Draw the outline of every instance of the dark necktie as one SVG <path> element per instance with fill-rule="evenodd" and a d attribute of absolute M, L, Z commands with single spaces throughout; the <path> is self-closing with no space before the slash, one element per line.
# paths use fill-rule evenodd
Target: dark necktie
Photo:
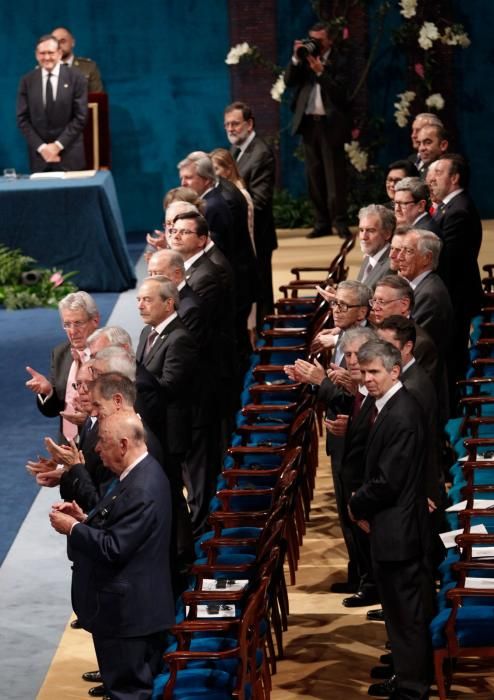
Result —
<path fill-rule="evenodd" d="M 144 353 L 144 358 L 147 356 L 151 349 L 154 343 L 154 342 L 158 335 L 157 331 L 154 329 L 152 329 L 147 338 Z"/>
<path fill-rule="evenodd" d="M 53 89 L 51 80 L 52 76 L 52 73 L 48 73 L 46 85 L 45 102 L 45 110 L 47 114 L 51 114 L 53 110 L 54 102 Z"/>
<path fill-rule="evenodd" d="M 241 153 L 241 149 L 239 148 L 235 148 L 233 151 L 233 157 L 235 161 L 237 161 Z"/>
<path fill-rule="evenodd" d="M 373 425 L 377 419 L 379 413 L 376 405 L 374 405 L 371 411 L 370 420 L 370 424 Z"/>
<path fill-rule="evenodd" d="M 354 402 L 352 407 L 352 411 L 351 415 L 353 421 L 360 412 L 364 399 L 367 397 L 359 391 L 355 397 Z"/>

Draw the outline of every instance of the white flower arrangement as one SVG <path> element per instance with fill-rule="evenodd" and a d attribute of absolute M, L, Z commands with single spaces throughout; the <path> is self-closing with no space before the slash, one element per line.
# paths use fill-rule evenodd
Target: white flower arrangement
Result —
<path fill-rule="evenodd" d="M 344 149 L 352 166 L 359 172 L 363 172 L 367 170 L 368 164 L 368 154 L 365 150 L 361 148 L 359 142 L 353 139 L 350 143 L 344 143 Z"/>
<path fill-rule="evenodd" d="M 424 22 L 419 32 L 418 42 L 421 48 L 425 50 L 430 49 L 433 45 L 434 41 L 440 38 L 439 30 L 434 23 L 430 22 Z"/>
<path fill-rule="evenodd" d="M 452 27 L 446 27 L 443 36 L 441 36 L 441 42 L 447 45 L 454 46 L 458 45 L 462 48 L 467 48 L 471 45 L 471 41 L 466 32 L 455 32 Z"/>
<path fill-rule="evenodd" d="M 416 96 L 416 93 L 412 91 L 405 91 L 407 92 L 397 94 L 398 101 L 394 103 L 395 111 L 394 116 L 399 127 L 403 127 L 407 126 L 410 113 L 410 106 Z"/>
<path fill-rule="evenodd" d="M 229 65 L 235 65 L 239 63 L 241 58 L 246 55 L 250 54 L 254 51 L 247 42 L 243 42 L 236 45 L 231 48 L 226 57 L 225 63 Z"/>
<path fill-rule="evenodd" d="M 270 92 L 272 99 L 278 102 L 282 102 L 281 101 L 282 96 L 285 91 L 286 87 L 284 79 L 284 73 L 282 72 L 278 77 L 274 84 L 272 86 Z"/>
<path fill-rule="evenodd" d="M 400 11 L 401 15 L 407 19 L 409 19 L 416 15 L 417 0 L 399 0 L 399 4 L 401 8 Z"/>
<path fill-rule="evenodd" d="M 434 93 L 429 96 L 425 101 L 427 107 L 435 109 L 439 111 L 443 109 L 445 104 L 445 100 L 440 93 Z"/>

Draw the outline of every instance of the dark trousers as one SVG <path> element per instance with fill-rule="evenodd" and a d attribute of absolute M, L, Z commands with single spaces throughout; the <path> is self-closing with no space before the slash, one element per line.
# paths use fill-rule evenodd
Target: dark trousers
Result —
<path fill-rule="evenodd" d="M 170 559 L 173 589 L 176 598 L 184 589 L 185 579 L 184 575 L 194 560 L 194 548 L 191 518 L 183 490 L 182 467 L 185 455 L 167 453 L 165 457 L 165 471 L 169 479 L 172 510 L 172 522 L 170 542 Z"/>
<path fill-rule="evenodd" d="M 375 578 L 382 603 L 388 636 L 391 644 L 394 666 L 397 677 L 397 690 L 393 698 L 401 700 L 425 700 L 429 695 L 429 688 L 432 676 L 432 653 L 429 624 L 434 612 L 434 599 L 433 586 L 429 570 L 420 557 L 398 562 L 373 562 Z"/>
<path fill-rule="evenodd" d="M 273 313 L 274 307 L 273 282 L 272 273 L 272 250 L 265 250 L 259 247 L 256 254 L 260 288 L 259 288 L 257 312 L 257 326 L 258 330 L 262 329 L 263 320 L 266 315 Z"/>
<path fill-rule="evenodd" d="M 302 135 L 309 195 L 314 208 L 316 228 L 329 228 L 333 225 L 346 226 L 347 220 L 346 159 L 342 141 L 336 140 L 325 119 L 316 119 L 306 116 L 303 120 L 300 131 Z"/>
<path fill-rule="evenodd" d="M 152 697 L 153 683 L 155 677 L 159 671 L 166 637 L 166 632 L 159 632 L 144 637 L 124 638 L 111 638 L 92 635 L 99 668 L 107 694 L 113 700 L 148 700 Z"/>
<path fill-rule="evenodd" d="M 209 504 L 216 491 L 216 479 L 222 465 L 222 455 L 220 447 L 220 422 L 197 427 L 192 430 L 192 439 L 191 446 L 186 455 L 183 468 L 183 479 L 187 492 L 187 498 L 192 524 L 193 536 L 197 537 L 205 531 L 209 512 Z"/>

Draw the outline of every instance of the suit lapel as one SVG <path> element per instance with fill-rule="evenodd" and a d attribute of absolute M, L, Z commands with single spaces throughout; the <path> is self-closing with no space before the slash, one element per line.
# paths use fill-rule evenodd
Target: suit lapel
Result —
<path fill-rule="evenodd" d="M 161 349 L 166 341 L 168 336 L 176 327 L 180 325 L 180 321 L 177 316 L 171 323 L 169 323 L 156 339 L 148 353 L 144 359 L 144 365 L 147 366 L 151 362 L 154 357 Z"/>

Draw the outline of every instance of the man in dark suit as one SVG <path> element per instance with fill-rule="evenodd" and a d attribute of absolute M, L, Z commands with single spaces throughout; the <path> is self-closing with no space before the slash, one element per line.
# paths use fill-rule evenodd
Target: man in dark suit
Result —
<path fill-rule="evenodd" d="M 229 260 L 233 254 L 235 235 L 233 218 L 229 206 L 217 186 L 216 176 L 210 159 L 204 152 L 194 152 L 178 163 L 181 186 L 193 189 L 206 203 L 205 217 L 208 223 L 212 238 Z"/>
<path fill-rule="evenodd" d="M 58 40 L 60 48 L 62 52 L 62 62 L 67 65 L 76 69 L 83 74 L 87 82 L 88 93 L 97 92 L 104 92 L 104 90 L 99 69 L 95 61 L 91 59 L 74 55 L 73 50 L 75 46 L 75 38 L 71 32 L 65 27 L 57 27 L 52 31 L 52 35 Z"/>
<path fill-rule="evenodd" d="M 178 294 L 175 285 L 165 278 L 158 276 L 144 279 L 137 296 L 139 313 L 146 325 L 141 334 L 136 354 L 137 363 L 142 364 L 157 381 L 161 408 L 160 412 L 161 432 L 158 436 L 162 442 L 167 473 L 169 478 L 177 532 L 175 541 L 178 553 L 176 560 L 177 570 L 185 573 L 193 555 L 191 522 L 183 496 L 182 466 L 192 438 L 193 408 L 198 391 L 199 346 L 178 316 L 176 309 L 178 305 Z"/>
<path fill-rule="evenodd" d="M 52 170 L 83 170 L 85 166 L 83 131 L 87 118 L 88 107 L 87 100 L 87 84 L 83 75 L 60 63 L 62 54 L 55 36 L 46 35 L 40 38 L 36 46 L 36 58 L 40 66 L 21 78 L 17 98 L 17 124 L 28 144 L 31 172 L 38 172 Z"/>
<path fill-rule="evenodd" d="M 415 300 L 411 318 L 429 333 L 436 345 L 441 356 L 446 359 L 451 352 L 452 335 L 455 323 L 455 317 L 449 293 L 444 283 L 435 271 L 437 267 L 442 244 L 437 235 L 432 232 L 418 229 L 412 229 L 405 234 L 402 249 L 399 257 L 400 273 L 410 284 L 414 292 Z"/>
<path fill-rule="evenodd" d="M 429 213 L 428 208 L 429 194 L 428 187 L 422 179 L 417 177 L 406 177 L 401 180 L 395 185 L 394 208 L 397 226 L 409 228 L 419 228 L 425 230 L 430 230 L 437 233 L 437 224 Z"/>
<path fill-rule="evenodd" d="M 359 607 L 375 603 L 378 599 L 371 564 L 368 537 L 349 518 L 346 506 L 351 496 L 364 482 L 364 455 L 367 439 L 371 426 L 371 412 L 374 405 L 374 400 L 363 386 L 358 358 L 358 351 L 363 344 L 378 337 L 372 329 L 364 327 L 355 327 L 346 331 L 341 344 L 344 355 L 344 362 L 348 377 L 335 375 L 334 382 L 340 394 L 345 397 L 345 403 L 341 402 L 325 421 L 329 439 L 339 441 L 342 445 L 339 470 L 333 477 L 338 480 L 341 505 L 338 512 L 351 564 L 348 569 L 349 577 L 348 583 L 334 583 L 331 590 L 335 592 L 350 592 L 355 593 L 342 601 L 344 607 Z M 339 384 L 345 379 L 351 379 L 351 384 Z"/>
<path fill-rule="evenodd" d="M 194 536 L 198 536 L 204 530 L 209 512 L 209 503 L 215 492 L 215 478 L 221 459 L 221 453 L 219 445 L 220 424 L 218 413 L 211 411 L 211 405 L 215 405 L 215 392 L 220 379 L 214 354 L 214 347 L 210 324 L 205 317 L 202 299 L 186 282 L 183 258 L 179 253 L 172 250 L 161 250 L 153 254 L 149 261 L 148 269 L 151 276 L 163 275 L 176 284 L 179 295 L 178 314 L 200 346 L 199 371 L 201 378 L 198 398 L 194 401 L 192 435 L 190 447 L 185 457 L 183 474 L 186 486 Z"/>
<path fill-rule="evenodd" d="M 443 125 L 427 123 L 421 128 L 417 135 L 418 151 L 418 155 L 423 166 L 420 170 L 421 176 L 425 178 L 428 169 L 431 163 L 438 159 L 442 154 L 446 152 L 449 146 L 448 137 L 445 129 Z"/>
<path fill-rule="evenodd" d="M 373 289 L 380 278 L 389 273 L 389 256 L 390 242 L 396 226 L 395 214 L 383 205 L 371 204 L 359 210 L 359 238 L 361 250 L 364 256 L 360 269 L 356 279 Z"/>
<path fill-rule="evenodd" d="M 234 302 L 225 286 L 225 270 L 215 265 L 204 251 L 209 239 L 208 222 L 199 214 L 193 212 L 181 214 L 177 216 L 169 238 L 170 247 L 180 253 L 184 260 L 187 283 L 203 300 L 207 313 L 212 335 L 214 372 L 220 377 L 218 400 L 219 410 L 226 424 L 228 425 L 238 400 L 238 378 L 234 318 Z M 226 434 L 231 430 L 225 426 Z"/>
<path fill-rule="evenodd" d="M 315 212 L 315 227 L 308 237 L 318 237 L 334 233 L 347 236 L 346 174 L 346 160 L 343 146 L 348 134 L 348 107 L 347 92 L 349 81 L 347 62 L 344 53 L 335 47 L 332 29 L 325 23 L 318 23 L 309 30 L 309 36 L 317 47 L 316 51 L 308 52 L 301 41 L 295 40 L 291 60 L 285 72 L 285 82 L 288 88 L 294 88 L 292 134 L 301 134 L 303 141 L 309 193 Z"/>
<path fill-rule="evenodd" d="M 159 669 L 166 630 L 174 623 L 174 603 L 171 589 L 169 554 L 170 528 L 170 497 L 168 481 L 160 465 L 147 453 L 142 423 L 135 414 L 120 413 L 105 419 L 102 423 L 96 448 L 105 464 L 117 476 L 111 488 L 95 509 L 86 514 L 73 503 L 56 503 L 50 514 L 50 522 L 56 531 L 67 536 L 69 552 L 73 561 L 72 596 L 74 608 L 83 627 L 91 632 L 103 681 L 110 698 L 117 700 L 129 700 L 133 698 L 151 699 L 154 677 Z"/>
<path fill-rule="evenodd" d="M 438 402 L 436 392 L 431 380 L 425 371 L 415 359 L 414 350 L 416 336 L 415 325 L 413 321 L 402 316 L 397 315 L 387 317 L 379 326 L 377 330 L 379 337 L 395 346 L 400 352 L 402 360 L 402 370 L 400 376 L 400 381 L 421 406 L 427 430 L 426 436 L 429 448 L 425 474 L 427 485 L 427 495 L 432 501 L 431 508 L 437 508 L 442 502 L 444 487 L 439 463 L 440 435 L 441 426 L 439 421 Z"/>
<path fill-rule="evenodd" d="M 52 352 L 51 361 L 50 379 L 30 367 L 25 367 L 31 377 L 26 383 L 27 387 L 37 395 L 37 404 L 39 409 L 45 416 L 52 417 L 60 416 L 62 411 L 75 416 L 72 401 L 76 394 L 73 384 L 80 364 L 89 358 L 89 351 L 86 346 L 88 337 L 95 331 L 99 323 L 99 313 L 94 300 L 87 292 L 79 291 L 74 293 L 70 293 L 59 302 L 59 310 L 63 327 L 69 341 L 56 346 Z M 75 438 L 77 434 L 77 428 L 61 415 L 61 434 L 68 440 Z M 82 415 L 80 425 L 84 422 L 86 416 Z"/>
<path fill-rule="evenodd" d="M 431 676 L 431 646 L 428 625 L 433 613 L 433 586 L 425 561 L 427 549 L 428 524 L 427 501 L 424 486 L 424 475 L 426 453 L 425 432 L 420 407 L 404 388 L 399 380 L 401 365 L 400 352 L 388 343 L 381 341 L 372 341 L 362 346 L 357 356 L 368 393 L 375 398 L 376 416 L 368 438 L 365 459 L 365 481 L 349 501 L 349 514 L 370 536 L 371 554 L 375 577 L 381 599 L 397 677 L 395 690 L 392 696 L 400 699 L 427 698 Z"/>
<path fill-rule="evenodd" d="M 234 102 L 224 109 L 224 124 L 228 140 L 232 145 L 231 152 L 236 162 L 239 172 L 254 203 L 254 234 L 259 275 L 262 286 L 261 293 L 261 307 L 259 315 L 263 318 L 267 313 L 272 313 L 273 305 L 272 273 L 271 260 L 273 250 L 277 248 L 277 241 L 272 206 L 276 172 L 276 163 L 272 148 L 256 134 L 252 109 L 243 102 Z"/>
<path fill-rule="evenodd" d="M 445 154 L 435 162 L 430 185 L 436 199 L 442 202 L 439 206 L 434 218 L 438 228 L 437 232 L 443 244 L 440 256 L 437 271 L 447 288 L 455 310 L 456 322 L 456 333 L 454 343 L 457 348 L 455 374 L 457 379 L 464 377 L 468 360 L 467 352 L 470 322 L 472 317 L 480 310 L 483 295 L 479 270 L 477 261 L 482 241 L 482 224 L 475 206 L 467 191 L 469 175 L 468 165 L 463 157 L 457 154 Z"/>
<path fill-rule="evenodd" d="M 415 338 L 413 354 L 417 362 L 425 371 L 434 385 L 440 412 L 441 425 L 444 426 L 449 416 L 449 398 L 445 358 L 439 355 L 437 347 L 428 332 L 414 320 Z M 388 317 L 398 315 L 408 319 L 412 316 L 415 300 L 414 292 L 407 279 L 398 275 L 389 275 L 381 279 L 377 285 L 373 297 L 370 301 L 373 319 L 378 326 Z"/>

